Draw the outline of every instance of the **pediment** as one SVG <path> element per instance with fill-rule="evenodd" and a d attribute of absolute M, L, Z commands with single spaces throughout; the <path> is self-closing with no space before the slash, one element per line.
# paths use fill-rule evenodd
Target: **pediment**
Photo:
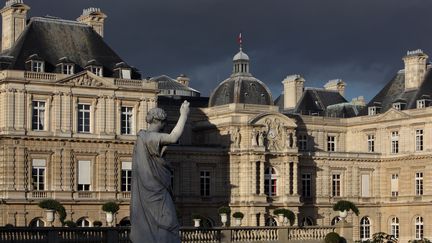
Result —
<path fill-rule="evenodd" d="M 74 86 L 90 87 L 101 88 L 118 88 L 114 84 L 106 80 L 102 77 L 96 75 L 88 71 L 85 71 L 58 81 L 57 84 L 62 84 Z"/>
<path fill-rule="evenodd" d="M 282 114 L 278 113 L 261 113 L 255 117 L 250 120 L 249 120 L 248 124 L 255 125 L 266 125 L 270 122 L 279 124 L 284 127 L 296 128 L 297 126 L 294 120 Z"/>
<path fill-rule="evenodd" d="M 408 119 L 410 116 L 407 114 L 401 111 L 397 110 L 393 108 L 390 109 L 379 117 L 377 120 L 378 121 L 389 121 L 393 120 Z"/>

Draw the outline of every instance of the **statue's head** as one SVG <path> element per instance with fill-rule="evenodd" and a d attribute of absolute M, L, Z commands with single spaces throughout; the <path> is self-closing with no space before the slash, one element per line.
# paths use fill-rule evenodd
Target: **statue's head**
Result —
<path fill-rule="evenodd" d="M 163 109 L 159 108 L 153 108 L 149 110 L 146 117 L 146 121 L 149 125 L 150 124 L 157 122 L 165 122 L 167 117 L 166 113 Z"/>

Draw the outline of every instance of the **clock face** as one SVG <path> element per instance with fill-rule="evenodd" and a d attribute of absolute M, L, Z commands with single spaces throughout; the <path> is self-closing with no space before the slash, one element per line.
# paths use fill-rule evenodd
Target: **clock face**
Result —
<path fill-rule="evenodd" d="M 272 129 L 270 129 L 268 133 L 268 137 L 272 139 L 274 139 L 276 136 L 276 132 Z"/>

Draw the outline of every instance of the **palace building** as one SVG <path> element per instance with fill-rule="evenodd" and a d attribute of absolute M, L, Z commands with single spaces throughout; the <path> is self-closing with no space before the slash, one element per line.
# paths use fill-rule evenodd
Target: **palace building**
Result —
<path fill-rule="evenodd" d="M 184 74 L 174 79 L 164 75 L 143 80 L 139 72 L 116 54 L 103 40 L 105 14 L 96 8 L 85 9 L 76 22 L 53 17 L 37 17 L 27 20 L 26 14 L 30 8 L 21 0 L 9 0 L 1 11 L 3 23 L 0 62 L 0 172 L 0 225 L 45 225 L 44 212 L 36 204 L 43 199 L 54 198 L 65 206 L 68 220 L 73 220 L 81 226 L 91 226 L 95 220 L 104 222 L 105 215 L 100 208 L 103 203 L 113 200 L 121 204 L 116 219 L 118 225 L 128 224 L 132 151 L 137 132 L 146 128 L 145 117 L 148 110 L 158 105 L 168 112 L 168 132 L 176 123 L 181 102 L 185 100 L 191 101 L 191 110 L 185 131 L 178 143 L 168 147 L 166 158 L 172 165 L 172 187 L 181 225 L 192 225 L 191 213 L 200 213 L 206 226 L 221 226 L 217 207 L 229 206 L 232 212 L 244 212 L 243 226 L 277 225 L 272 210 L 283 207 L 296 213 L 296 225 L 333 225 L 340 219 L 331 207 L 341 199 L 353 201 L 360 209 L 360 215 L 348 214 L 347 221 L 353 224 L 355 239 L 364 240 L 381 231 L 394 235 L 402 241 L 432 237 L 432 215 L 427 213 L 432 204 L 431 158 L 432 154 L 432 104 L 432 72 L 425 53 L 420 50 L 410 51 L 403 58 L 404 66 L 370 102 L 366 103 L 361 96 L 349 101 L 344 96 L 346 84 L 342 79 L 331 80 L 322 88 L 307 88 L 302 75 L 289 75 L 281 83 L 282 94 L 272 94 L 265 82 L 254 77 L 249 57 L 242 49 L 234 56 L 232 73 L 215 88 L 210 97 L 201 97 L 200 92 L 190 87 L 193 82 Z"/>

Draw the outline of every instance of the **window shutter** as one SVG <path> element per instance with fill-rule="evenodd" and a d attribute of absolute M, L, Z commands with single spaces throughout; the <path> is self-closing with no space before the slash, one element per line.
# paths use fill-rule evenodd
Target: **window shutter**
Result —
<path fill-rule="evenodd" d="M 391 181 L 391 191 L 393 192 L 397 192 L 398 190 L 398 178 L 392 178 Z"/>
<path fill-rule="evenodd" d="M 33 159 L 32 164 L 32 166 L 37 167 L 46 167 L 46 161 L 41 159 Z"/>
<path fill-rule="evenodd" d="M 122 170 L 131 170 L 132 168 L 132 163 L 130 162 L 122 162 Z"/>
<path fill-rule="evenodd" d="M 78 168 L 79 166 L 78 175 L 78 184 L 86 184 L 90 185 L 91 173 L 91 161 L 78 161 Z"/>
<path fill-rule="evenodd" d="M 368 197 L 370 196 L 369 187 L 370 180 L 369 179 L 370 176 L 367 174 L 363 174 L 361 175 L 362 187 L 362 197 Z"/>

